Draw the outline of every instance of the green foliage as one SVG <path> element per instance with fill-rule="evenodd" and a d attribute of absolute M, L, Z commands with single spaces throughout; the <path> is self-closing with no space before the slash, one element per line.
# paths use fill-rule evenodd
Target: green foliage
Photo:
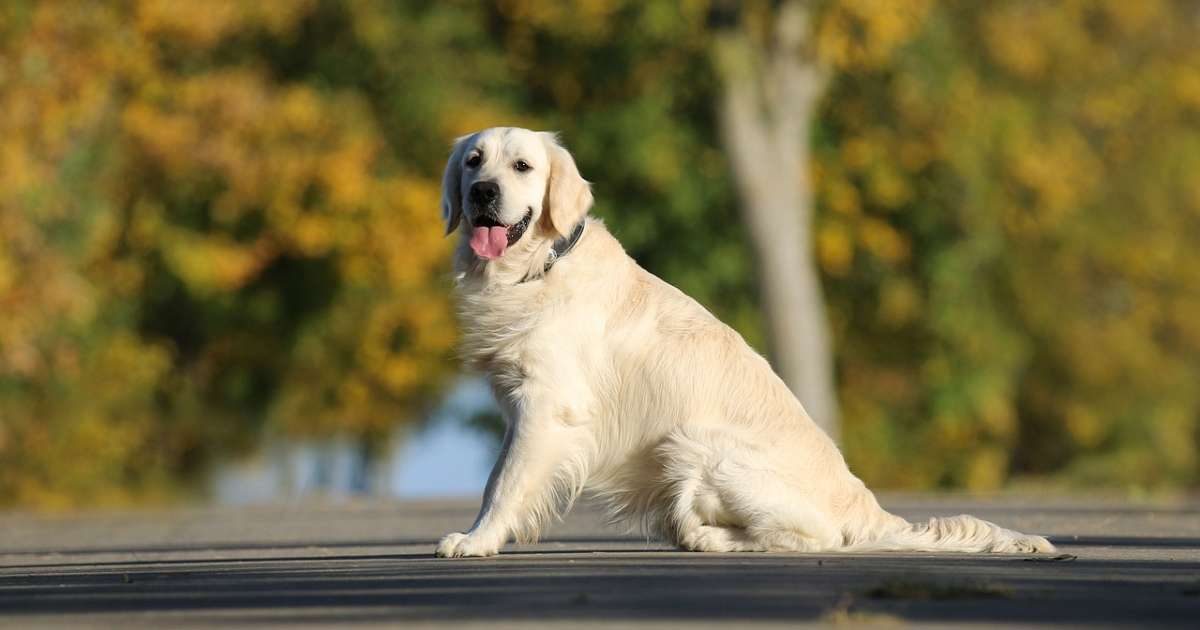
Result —
<path fill-rule="evenodd" d="M 1200 25 L 1186 2 L 879 2 L 830 0 L 814 26 L 815 44 L 832 77 L 814 140 L 819 213 L 815 238 L 835 328 L 848 458 L 869 483 L 882 486 L 994 488 L 1015 477 L 1056 475 L 1070 482 L 1141 487 L 1196 483 L 1199 418 L 1196 339 L 1187 323 L 1196 312 L 1197 197 L 1193 177 L 1200 138 L 1196 108 Z M 519 107 L 550 127 L 564 130 L 585 174 L 597 182 L 598 208 L 636 259 L 709 306 L 762 349 L 751 264 L 715 127 L 716 79 L 710 67 L 708 3 L 581 2 L 505 5 L 490 18 L 513 75 L 526 92 Z M 746 3 L 743 26 L 763 38 L 772 13 L 769 3 Z"/>
<path fill-rule="evenodd" d="M 753 265 L 746 253 L 746 236 L 737 210 L 728 169 L 717 137 L 714 102 L 718 87 L 708 60 L 708 41 L 705 35 L 706 6 L 702 3 L 582 2 L 530 3 L 521 11 L 497 12 L 490 18 L 514 81 L 523 87 L 518 107 L 542 127 L 560 130 L 586 178 L 593 180 L 597 202 L 594 214 L 605 219 L 623 244 L 638 261 L 721 314 L 725 320 L 738 326 L 754 343 L 760 344 L 760 322 L 751 278 Z"/>
<path fill-rule="evenodd" d="M 825 209 L 821 236 L 839 335 L 850 460 L 869 478 L 911 486 L 996 487 L 1011 477 L 1056 475 L 1077 483 L 1149 487 L 1197 482 L 1197 441 L 1200 430 L 1200 365 L 1194 321 L 1199 309 L 1197 241 L 1200 203 L 1193 174 L 1200 165 L 1200 112 L 1194 88 L 1200 78 L 1200 22 L 1186 3 L 1065 2 L 934 3 L 911 38 L 880 64 L 838 74 L 828 99 L 819 151 Z M 852 248 L 839 243 L 843 232 L 854 234 Z M 876 223 L 887 237 L 871 236 Z"/>

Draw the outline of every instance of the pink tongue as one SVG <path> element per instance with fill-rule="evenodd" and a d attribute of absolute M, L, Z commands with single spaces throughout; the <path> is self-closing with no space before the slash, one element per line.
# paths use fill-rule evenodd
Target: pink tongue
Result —
<path fill-rule="evenodd" d="M 473 228 L 469 244 L 476 255 L 483 259 L 490 260 L 500 257 L 508 246 L 507 228 L 500 226 L 492 227 L 477 227 Z"/>

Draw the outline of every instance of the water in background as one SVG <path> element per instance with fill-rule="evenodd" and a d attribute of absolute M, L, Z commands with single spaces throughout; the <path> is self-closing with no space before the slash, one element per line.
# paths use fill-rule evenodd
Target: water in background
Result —
<path fill-rule="evenodd" d="M 497 452 L 498 445 L 492 436 L 468 424 L 467 419 L 479 412 L 493 409 L 495 404 L 487 384 L 479 379 L 463 379 L 423 426 L 396 431 L 382 457 L 368 462 L 357 441 L 337 439 L 319 442 L 273 441 L 254 457 L 221 465 L 213 476 L 211 494 L 216 502 L 226 504 L 268 503 L 294 500 L 310 496 L 343 497 L 368 495 L 405 498 L 475 496 L 481 494 Z"/>

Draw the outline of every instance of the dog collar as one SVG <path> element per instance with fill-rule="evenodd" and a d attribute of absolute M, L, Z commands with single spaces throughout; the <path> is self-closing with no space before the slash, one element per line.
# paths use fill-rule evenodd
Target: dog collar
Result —
<path fill-rule="evenodd" d="M 568 236 L 556 240 L 553 244 L 543 268 L 543 277 L 555 265 L 557 261 L 568 254 L 575 246 L 579 241 L 584 233 L 587 221 L 586 218 L 579 221 Z M 523 283 L 532 279 L 528 274 L 518 284 Z"/>

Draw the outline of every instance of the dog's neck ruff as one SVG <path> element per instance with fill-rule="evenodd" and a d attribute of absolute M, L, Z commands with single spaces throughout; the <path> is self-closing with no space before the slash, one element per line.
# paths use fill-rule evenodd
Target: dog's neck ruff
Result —
<path fill-rule="evenodd" d="M 586 227 L 587 221 L 586 217 L 579 221 L 568 236 L 555 240 L 544 264 L 542 275 L 548 273 L 558 260 L 565 256 L 572 250 L 582 237 Z M 526 275 L 517 283 L 520 284 L 533 279 L 530 275 Z"/>

